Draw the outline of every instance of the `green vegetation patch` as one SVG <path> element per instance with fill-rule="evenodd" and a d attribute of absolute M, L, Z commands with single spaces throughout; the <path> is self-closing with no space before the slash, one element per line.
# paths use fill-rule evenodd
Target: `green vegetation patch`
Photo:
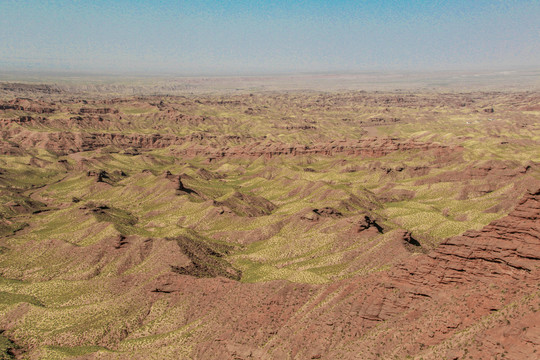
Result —
<path fill-rule="evenodd" d="M 24 302 L 37 306 L 43 306 L 43 305 L 36 297 L 28 295 L 22 294 L 11 293 L 2 291 L 0 291 L 0 304 L 5 305 L 10 305 L 18 303 Z"/>
<path fill-rule="evenodd" d="M 6 337 L 0 332 L 0 360 L 10 360 L 15 359 L 15 358 L 11 352 L 11 350 L 16 349 L 18 348 L 16 344 L 15 344 Z"/>
<path fill-rule="evenodd" d="M 68 358 L 82 356 L 90 354 L 97 352 L 105 352 L 110 353 L 111 351 L 104 347 L 100 346 L 76 346 L 72 347 L 62 346 L 44 346 L 42 355 L 47 358 Z"/>
<path fill-rule="evenodd" d="M 91 212 L 98 222 L 108 222 L 112 223 L 119 232 L 123 234 L 128 234 L 132 232 L 131 227 L 138 223 L 138 218 L 134 216 L 129 212 L 121 209 L 106 205 L 100 204 L 95 204 L 92 202 L 86 204 L 86 206 Z"/>

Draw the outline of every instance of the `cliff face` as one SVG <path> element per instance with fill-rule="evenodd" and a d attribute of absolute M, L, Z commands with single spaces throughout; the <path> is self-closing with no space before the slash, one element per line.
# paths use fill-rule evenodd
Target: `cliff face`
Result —
<path fill-rule="evenodd" d="M 269 158 L 277 156 L 289 155 L 293 156 L 314 155 L 332 156 L 337 155 L 373 157 L 380 157 L 396 151 L 408 151 L 415 150 L 428 151 L 432 150 L 437 154 L 447 154 L 454 151 L 459 151 L 463 148 L 455 147 L 450 147 L 439 144 L 415 141 L 405 141 L 394 138 L 365 138 L 357 141 L 344 141 L 338 142 L 318 143 L 311 146 L 296 144 L 275 143 L 267 142 L 255 142 L 251 144 L 241 146 L 222 148 L 211 148 L 196 146 L 178 152 L 179 155 L 190 156 L 203 156 L 212 159 L 216 159 L 230 157 L 241 157 L 250 158 L 263 156 Z"/>
<path fill-rule="evenodd" d="M 460 147 L 450 146 L 434 143 L 392 138 L 367 138 L 356 141 L 325 142 L 312 145 L 290 144 L 278 142 L 270 142 L 252 141 L 240 146 L 221 147 L 214 145 L 199 145 L 204 136 L 195 139 L 193 136 L 181 137 L 170 134 L 154 134 L 150 135 L 132 134 L 84 132 L 48 132 L 34 131 L 24 128 L 9 129 L 9 124 L 16 121 L 6 120 L 4 125 L 5 129 L 0 132 L 3 139 L 15 142 L 24 149 L 41 148 L 61 154 L 67 154 L 85 151 L 90 151 L 109 146 L 115 146 L 122 149 L 129 148 L 136 148 L 149 150 L 181 145 L 188 146 L 182 149 L 175 149 L 174 153 L 178 156 L 187 157 L 203 156 L 210 161 L 223 158 L 252 158 L 263 157 L 315 155 L 328 156 L 340 155 L 370 157 L 381 157 L 397 151 L 432 151 L 436 155 L 448 155 L 454 152 L 464 150 Z"/>

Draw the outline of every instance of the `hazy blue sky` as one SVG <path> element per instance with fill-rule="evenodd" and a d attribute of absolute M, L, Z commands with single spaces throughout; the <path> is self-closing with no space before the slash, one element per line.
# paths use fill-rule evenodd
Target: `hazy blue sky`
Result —
<path fill-rule="evenodd" d="M 305 1 L 214 1 L 210 0 L 188 1 L 66 0 L 48 1 L 0 0 L 0 69 L 18 68 L 101 71 L 174 72 L 179 74 L 350 71 L 397 69 L 422 70 L 484 68 L 497 68 L 540 65 L 540 1 L 495 0 L 399 1 L 319 0 Z"/>

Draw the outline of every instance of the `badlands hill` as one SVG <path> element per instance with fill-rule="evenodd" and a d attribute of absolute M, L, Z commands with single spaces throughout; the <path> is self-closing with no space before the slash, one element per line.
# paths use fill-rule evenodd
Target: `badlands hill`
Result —
<path fill-rule="evenodd" d="M 538 91 L 488 92 L 274 91 L 230 94 L 132 95 L 69 92 L 61 86 L 3 83 L 0 90 L 0 358 L 41 359 L 441 359 L 537 359 L 540 355 L 540 95 Z"/>

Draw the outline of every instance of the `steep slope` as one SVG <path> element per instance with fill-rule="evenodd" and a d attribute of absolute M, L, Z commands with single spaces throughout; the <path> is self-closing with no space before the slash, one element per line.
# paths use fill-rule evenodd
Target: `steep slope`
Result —
<path fill-rule="evenodd" d="M 448 240 L 430 254 L 417 256 L 385 274 L 364 278 L 358 277 L 325 287 L 310 289 L 311 297 L 305 301 L 303 293 L 288 288 L 291 296 L 303 304 L 280 327 L 277 333 L 270 331 L 259 340 L 253 335 L 270 328 L 272 308 L 261 305 L 244 316 L 228 316 L 219 322 L 222 327 L 218 341 L 199 344 L 198 357 L 213 358 L 213 354 L 228 353 L 231 358 L 359 358 L 389 358 L 410 355 L 427 358 L 461 358 L 471 346 L 481 358 L 495 358 L 509 353 L 524 359 L 533 359 L 540 344 L 534 319 L 539 319 L 533 311 L 526 320 L 522 314 L 515 314 L 516 320 L 506 318 L 509 309 L 527 300 L 533 308 L 538 303 L 540 271 L 540 191 L 536 190 L 528 194 L 509 215 L 488 225 L 480 231 L 471 231 Z M 486 342 L 495 331 L 501 340 Z M 458 340 L 466 334 L 471 338 L 465 345 Z M 496 330 L 502 320 L 509 330 Z M 226 332 L 227 327 L 238 329 L 233 332 Z M 525 325 L 518 329 L 516 323 Z"/>

